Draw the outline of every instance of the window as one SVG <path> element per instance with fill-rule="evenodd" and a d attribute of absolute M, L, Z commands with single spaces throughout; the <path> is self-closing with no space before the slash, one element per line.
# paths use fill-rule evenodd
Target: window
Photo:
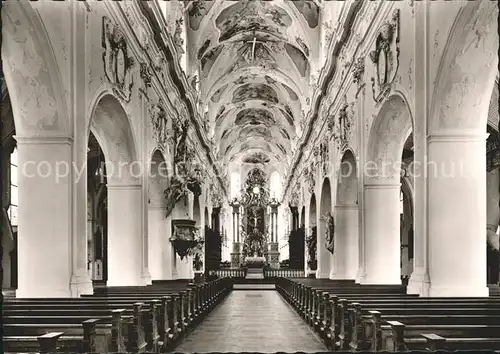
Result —
<path fill-rule="evenodd" d="M 11 198 L 9 207 L 8 211 L 8 215 L 11 222 L 12 226 L 18 226 L 18 161 L 17 148 L 15 148 L 10 157 L 10 188 Z"/>
<path fill-rule="evenodd" d="M 240 192 L 241 186 L 240 179 L 240 175 L 238 172 L 234 172 L 232 173 L 231 174 L 231 199 L 235 198 L 236 197 L 240 197 Z"/>
<path fill-rule="evenodd" d="M 276 171 L 272 173 L 270 180 L 270 186 L 271 198 L 275 198 L 279 199 L 281 195 L 281 183 L 280 174 Z"/>

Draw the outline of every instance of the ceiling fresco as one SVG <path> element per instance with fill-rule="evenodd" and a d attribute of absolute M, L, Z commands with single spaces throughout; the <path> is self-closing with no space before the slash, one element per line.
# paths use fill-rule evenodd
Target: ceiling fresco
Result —
<path fill-rule="evenodd" d="M 274 89 L 267 85 L 261 84 L 252 84 L 248 83 L 248 84 L 243 85 L 233 92 L 232 103 L 237 103 L 249 100 L 260 100 L 275 103 L 279 102 L 277 93 Z"/>
<path fill-rule="evenodd" d="M 268 164 L 271 160 L 266 154 L 260 153 L 254 153 L 253 154 L 249 154 L 249 155 L 244 157 L 242 160 L 243 163 L 254 164 Z"/>
<path fill-rule="evenodd" d="M 301 134 L 300 120 L 310 94 L 311 59 L 318 56 L 318 49 L 320 8 L 316 5 L 316 1 L 270 1 L 252 0 L 230 1 L 199 1 L 191 1 L 187 7 L 190 68 L 197 68 L 200 78 L 200 99 L 203 111 L 207 111 L 206 117 L 209 135 L 217 145 L 218 159 L 223 165 L 231 162 L 240 163 L 289 163 L 296 144 Z"/>

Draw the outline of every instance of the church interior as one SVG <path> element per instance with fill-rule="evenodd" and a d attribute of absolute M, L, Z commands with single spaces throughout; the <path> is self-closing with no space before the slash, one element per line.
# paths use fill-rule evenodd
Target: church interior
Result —
<path fill-rule="evenodd" d="M 498 2 L 486 0 L 422 1 L 313 0 L 75 1 L 2 1 L 1 137 L 2 141 L 2 350 L 9 353 L 168 352 L 199 353 L 232 352 L 282 353 L 309 352 L 500 351 L 499 227 L 500 223 L 499 48 Z"/>

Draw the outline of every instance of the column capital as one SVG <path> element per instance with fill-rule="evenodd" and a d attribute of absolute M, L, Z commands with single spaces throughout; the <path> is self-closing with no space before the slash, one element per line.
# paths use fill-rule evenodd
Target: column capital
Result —
<path fill-rule="evenodd" d="M 66 136 L 37 136 L 33 137 L 19 136 L 15 135 L 14 137 L 18 145 L 32 145 L 55 144 L 64 144 L 73 145 L 73 138 Z"/>
<path fill-rule="evenodd" d="M 340 204 L 335 206 L 335 209 L 346 210 L 357 210 L 359 208 L 359 204 Z"/>
<path fill-rule="evenodd" d="M 136 189 L 140 190 L 142 189 L 142 185 L 140 184 L 116 184 L 110 185 L 108 184 L 107 186 L 108 190 L 132 190 Z"/>
<path fill-rule="evenodd" d="M 389 181 L 385 180 L 375 181 L 376 180 L 372 180 L 368 183 L 365 183 L 364 186 L 365 189 L 394 189 L 399 188 L 401 187 L 401 183 L 394 183 L 393 179 Z"/>

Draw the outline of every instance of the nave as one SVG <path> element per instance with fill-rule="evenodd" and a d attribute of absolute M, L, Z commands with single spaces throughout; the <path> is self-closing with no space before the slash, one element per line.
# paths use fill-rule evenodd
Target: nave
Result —
<path fill-rule="evenodd" d="M 109 352 L 157 353 L 174 352 L 188 353 L 245 352 L 267 353 L 282 352 L 286 353 L 334 351 L 339 352 L 388 352 L 442 350 L 449 352 L 470 351 L 500 351 L 500 296 L 493 294 L 488 297 L 425 298 L 408 293 L 405 285 L 361 285 L 348 280 L 327 280 L 307 278 L 268 277 L 265 282 L 245 281 L 241 278 L 225 277 L 197 284 L 180 281 L 158 282 L 146 287 L 107 287 L 96 290 L 96 294 L 79 298 L 51 299 L 8 299 L 4 305 L 4 351 L 9 353 L 18 352 L 66 353 Z M 260 291 L 264 283 L 272 286 Z M 247 285 L 246 290 L 242 290 L 241 284 Z"/>
<path fill-rule="evenodd" d="M 273 286 L 303 320 L 293 328 L 309 340 L 319 337 L 328 350 L 479 349 L 498 349 L 498 304 L 500 265 L 500 160 L 497 2 L 487 0 L 421 1 L 302 0 L 178 1 L 43 1 L 2 1 L 1 141 L 2 145 L 2 285 L 5 344 L 9 352 L 166 352 L 204 341 L 203 333 L 218 315 L 221 323 L 240 323 L 229 314 L 239 309 L 237 288 L 260 282 Z M 291 316 L 271 290 L 262 299 L 268 321 L 275 315 Z M 251 327 L 260 323 L 258 307 L 249 319 Z M 245 297 L 245 311 L 258 298 Z"/>
<path fill-rule="evenodd" d="M 272 353 L 279 352 L 299 352 L 312 353 L 326 351 L 326 347 L 318 337 L 309 329 L 307 325 L 293 309 L 275 290 L 234 290 L 202 323 L 199 327 L 192 332 L 174 351 L 183 353 L 240 352 Z"/>

